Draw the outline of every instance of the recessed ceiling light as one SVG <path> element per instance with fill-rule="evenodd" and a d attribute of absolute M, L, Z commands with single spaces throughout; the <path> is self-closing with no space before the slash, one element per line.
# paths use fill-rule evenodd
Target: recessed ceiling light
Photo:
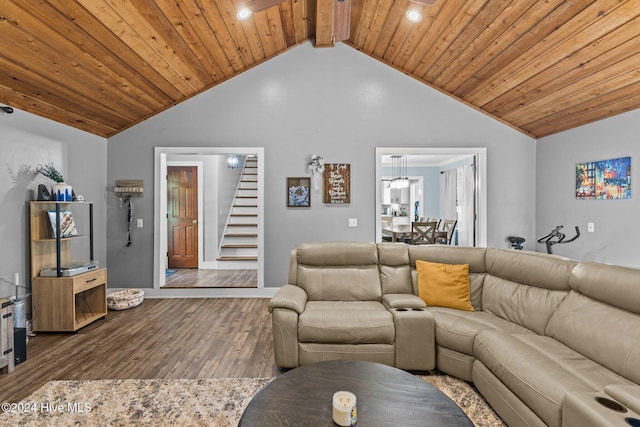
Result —
<path fill-rule="evenodd" d="M 248 19 L 251 15 L 252 13 L 248 8 L 244 7 L 237 11 L 236 17 L 240 20 L 244 20 Z"/>
<path fill-rule="evenodd" d="M 415 10 L 410 10 L 406 12 L 406 16 L 409 21 L 415 23 L 421 21 L 422 17 L 421 13 Z"/>

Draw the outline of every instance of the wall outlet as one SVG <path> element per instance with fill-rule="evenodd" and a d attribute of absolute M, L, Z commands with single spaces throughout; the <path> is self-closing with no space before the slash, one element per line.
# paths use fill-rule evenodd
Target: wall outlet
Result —
<path fill-rule="evenodd" d="M 593 233 L 595 230 L 595 224 L 593 222 L 589 222 L 587 225 L 587 231 L 591 233 Z"/>
<path fill-rule="evenodd" d="M 137 228 L 143 228 L 143 220 L 142 218 L 138 218 L 137 221 Z"/>
<path fill-rule="evenodd" d="M 358 225 L 357 218 L 349 218 L 349 223 L 348 221 L 349 227 L 357 227 Z"/>

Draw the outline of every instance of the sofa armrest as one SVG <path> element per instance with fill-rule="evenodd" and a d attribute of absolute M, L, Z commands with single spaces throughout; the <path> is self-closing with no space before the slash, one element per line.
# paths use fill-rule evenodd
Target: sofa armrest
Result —
<path fill-rule="evenodd" d="M 271 299 L 268 306 L 271 313 L 276 308 L 284 308 L 292 310 L 299 314 L 300 314 L 304 311 L 308 297 L 305 291 L 298 286 L 287 284 L 279 289 Z"/>
<path fill-rule="evenodd" d="M 417 296 L 412 294 L 387 294 L 382 297 L 382 302 L 388 309 L 393 308 L 422 308 L 426 307 L 425 302 Z"/>
<path fill-rule="evenodd" d="M 606 394 L 610 396 L 635 412 L 640 414 L 640 385 L 615 384 L 606 386 L 604 390 Z"/>

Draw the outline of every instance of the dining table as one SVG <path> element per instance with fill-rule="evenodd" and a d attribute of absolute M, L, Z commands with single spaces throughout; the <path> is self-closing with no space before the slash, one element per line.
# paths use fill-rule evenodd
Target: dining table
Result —
<path fill-rule="evenodd" d="M 387 225 L 383 226 L 382 231 L 383 235 L 391 236 L 393 242 L 397 242 L 406 237 L 410 237 L 411 233 L 411 226 L 406 224 L 398 224 L 391 226 Z"/>
<path fill-rule="evenodd" d="M 394 242 L 404 241 L 406 238 L 410 239 L 412 231 L 411 225 L 404 224 L 392 225 L 394 226 L 387 225 L 383 225 L 382 230 L 382 236 L 391 236 L 391 241 Z M 434 237 L 435 243 L 441 243 L 448 244 L 448 233 L 445 231 L 436 230 Z"/>

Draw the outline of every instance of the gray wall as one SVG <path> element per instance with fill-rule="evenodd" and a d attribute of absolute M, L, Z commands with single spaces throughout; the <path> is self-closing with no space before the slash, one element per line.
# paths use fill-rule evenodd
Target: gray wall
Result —
<path fill-rule="evenodd" d="M 54 181 L 39 175 L 35 177 L 19 172 L 21 165 L 35 166 L 51 162 L 62 174 L 66 182 L 73 186 L 76 193 L 85 196 L 86 200 L 94 202 L 95 257 L 101 265 L 106 266 L 106 207 L 105 203 L 106 187 L 106 139 L 89 134 L 16 109 L 12 115 L 0 114 L 0 198 L 3 212 L 0 216 L 0 238 L 3 243 L 0 247 L 0 278 L 13 282 L 15 272 L 20 273 L 22 284 L 30 285 L 30 259 L 28 202 L 35 199 L 35 190 L 40 183 L 50 188 Z M 0 280 L 0 297 L 14 294 L 13 288 Z"/>
<path fill-rule="evenodd" d="M 125 249 L 120 224 L 113 221 L 117 211 L 115 200 L 108 200 L 108 256 L 111 287 L 153 287 L 153 146 L 228 146 L 265 147 L 265 287 L 280 286 L 286 283 L 289 250 L 298 244 L 307 241 L 347 240 L 372 241 L 375 237 L 375 147 L 488 147 L 488 242 L 489 246 L 508 247 L 505 237 L 515 233 L 525 236 L 529 244 L 534 237 L 535 181 L 535 142 L 522 134 L 343 44 L 331 49 L 316 49 L 305 43 L 196 97 L 184 102 L 109 139 L 108 154 L 108 183 L 124 177 L 145 179 L 145 197 L 138 203 L 138 213 L 145 218 L 145 229 L 140 229 L 133 246 Z M 344 162 L 352 164 L 351 204 L 340 206 L 323 205 L 319 192 L 312 192 L 312 207 L 308 209 L 286 208 L 286 176 L 309 176 L 306 164 L 312 152 L 323 156 L 327 163 Z M 358 228 L 348 228 L 349 217 L 358 218 Z"/>
<path fill-rule="evenodd" d="M 568 237 L 573 236 L 575 225 L 579 226 L 582 234 L 579 239 L 569 244 L 552 246 L 554 253 L 579 260 L 590 260 L 640 268 L 640 223 L 638 219 L 640 211 L 640 199 L 637 191 L 640 154 L 640 109 L 538 140 L 537 159 L 537 175 L 536 236 L 545 236 L 555 225 L 564 225 Z M 624 200 L 577 200 L 575 196 L 575 167 L 577 163 L 610 159 L 631 156 L 632 185 L 632 198 Z M 595 223 L 595 233 L 587 233 L 587 222 Z M 538 243 L 538 251 L 546 252 L 544 245 Z"/>

